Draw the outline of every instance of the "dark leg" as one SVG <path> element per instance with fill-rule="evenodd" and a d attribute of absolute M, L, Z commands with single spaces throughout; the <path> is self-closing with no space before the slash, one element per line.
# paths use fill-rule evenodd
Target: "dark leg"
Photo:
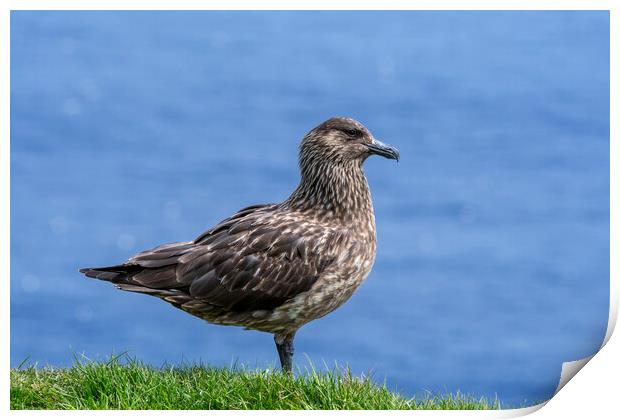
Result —
<path fill-rule="evenodd" d="M 278 352 L 279 358 L 281 363 L 281 367 L 284 372 L 291 373 L 292 371 L 292 367 L 294 348 L 293 342 L 295 334 L 296 333 L 292 333 L 287 335 L 281 334 L 275 334 L 274 338 Z"/>

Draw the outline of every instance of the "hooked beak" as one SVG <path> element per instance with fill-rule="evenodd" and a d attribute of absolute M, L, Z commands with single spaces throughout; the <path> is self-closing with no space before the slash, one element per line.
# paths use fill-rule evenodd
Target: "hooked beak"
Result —
<path fill-rule="evenodd" d="M 398 150 L 392 146 L 383 143 L 375 139 L 372 144 L 367 145 L 369 150 L 370 154 L 374 154 L 379 155 L 385 157 L 389 159 L 394 159 L 398 161 L 400 156 Z"/>

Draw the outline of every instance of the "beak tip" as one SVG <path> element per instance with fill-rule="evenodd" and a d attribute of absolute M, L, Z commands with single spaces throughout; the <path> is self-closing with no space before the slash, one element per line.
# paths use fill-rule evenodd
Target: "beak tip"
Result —
<path fill-rule="evenodd" d="M 392 146 L 383 143 L 375 140 L 374 144 L 368 146 L 370 153 L 382 156 L 386 158 L 395 160 L 398 162 L 400 158 L 400 154 L 398 150 Z"/>

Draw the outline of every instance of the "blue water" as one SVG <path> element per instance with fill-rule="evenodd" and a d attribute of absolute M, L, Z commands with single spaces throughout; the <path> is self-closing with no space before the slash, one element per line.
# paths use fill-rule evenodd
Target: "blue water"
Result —
<path fill-rule="evenodd" d="M 136 252 L 165 242 L 189 240 L 242 206 L 285 199 L 298 183 L 296 151 L 301 135 L 331 115 L 348 115 L 363 121 L 377 137 L 400 148 L 401 163 L 371 157 L 365 167 L 373 194 L 378 230 L 378 255 L 373 271 L 361 289 L 339 310 L 302 328 L 296 339 L 298 365 L 349 365 L 355 373 L 368 372 L 406 395 L 423 395 L 425 391 L 466 393 L 500 399 L 506 404 L 527 404 L 550 398 L 557 384 L 562 362 L 588 356 L 599 348 L 606 330 L 609 296 L 609 15 L 605 12 L 423 12 L 223 13 L 13 12 L 11 18 L 11 365 L 28 361 L 69 366 L 75 353 L 98 359 L 121 350 L 155 365 L 195 360 L 226 367 L 235 361 L 256 368 L 277 364 L 271 335 L 209 325 L 151 297 L 119 292 L 108 284 L 82 278 L 78 267 L 119 263 Z"/>

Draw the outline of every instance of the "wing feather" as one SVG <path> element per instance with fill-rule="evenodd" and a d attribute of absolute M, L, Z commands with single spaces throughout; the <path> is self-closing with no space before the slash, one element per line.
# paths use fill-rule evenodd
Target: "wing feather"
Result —
<path fill-rule="evenodd" d="M 155 295 L 179 307 L 194 310 L 200 306 L 195 301 L 203 302 L 206 309 L 216 307 L 234 311 L 271 310 L 301 293 L 308 291 L 335 260 L 339 252 L 348 240 L 346 231 L 319 225 L 301 219 L 297 222 L 288 214 L 285 218 L 275 205 L 260 205 L 243 209 L 204 233 L 191 242 L 183 242 L 163 245 L 138 254 L 128 260 L 125 264 L 105 269 L 86 269 L 85 274 L 115 282 L 121 289 Z"/>

